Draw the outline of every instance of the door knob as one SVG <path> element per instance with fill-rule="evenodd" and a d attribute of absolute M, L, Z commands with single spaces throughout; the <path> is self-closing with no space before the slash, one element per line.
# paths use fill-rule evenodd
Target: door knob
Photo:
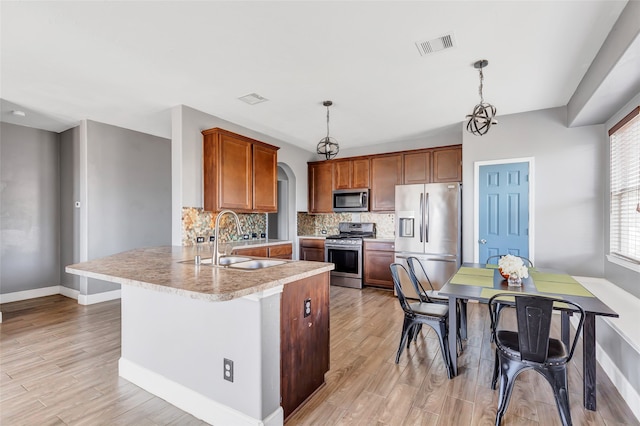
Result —
<path fill-rule="evenodd" d="M 486 244 L 487 242 L 487 240 L 485 239 L 480 239 L 478 242 L 481 244 Z"/>

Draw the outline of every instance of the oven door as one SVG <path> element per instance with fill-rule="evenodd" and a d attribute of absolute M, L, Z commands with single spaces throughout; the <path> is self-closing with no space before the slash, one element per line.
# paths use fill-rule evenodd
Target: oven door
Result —
<path fill-rule="evenodd" d="M 325 256 L 326 262 L 335 264 L 335 269 L 331 271 L 331 284 L 355 288 L 362 288 L 362 246 L 338 245 L 325 244 Z"/>

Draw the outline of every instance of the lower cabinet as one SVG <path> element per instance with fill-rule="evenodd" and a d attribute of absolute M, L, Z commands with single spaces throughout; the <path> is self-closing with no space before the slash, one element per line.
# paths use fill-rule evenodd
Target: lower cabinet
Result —
<path fill-rule="evenodd" d="M 382 242 L 364 241 L 363 251 L 364 251 L 364 285 L 379 287 L 393 290 L 393 281 L 390 269 L 390 265 L 394 262 L 394 242 Z"/>
<path fill-rule="evenodd" d="M 280 244 L 256 247 L 235 248 L 232 254 L 239 255 L 257 257 L 265 257 L 285 259 L 292 259 L 292 243 L 286 243 L 284 244 Z"/>
<path fill-rule="evenodd" d="M 305 238 L 301 238 L 300 241 L 299 260 L 316 261 L 323 262 L 325 261 L 324 244 L 325 243 L 324 239 Z"/>
<path fill-rule="evenodd" d="M 285 420 L 310 396 L 326 381 L 324 377 L 329 368 L 329 273 L 327 272 L 284 285 L 281 300 L 281 387 L 282 406 Z"/>

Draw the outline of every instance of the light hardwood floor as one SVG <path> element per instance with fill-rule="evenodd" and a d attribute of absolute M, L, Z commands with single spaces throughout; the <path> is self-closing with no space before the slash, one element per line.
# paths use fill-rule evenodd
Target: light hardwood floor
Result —
<path fill-rule="evenodd" d="M 392 293 L 368 288 L 361 290 L 331 287 L 331 369 L 326 377 L 326 384 L 288 421 L 286 425 L 389 424 L 459 425 L 494 424 L 498 393 L 489 388 L 494 355 L 487 334 L 488 317 L 485 305 L 469 304 L 469 337 L 459 361 L 460 375 L 451 381 L 447 379 L 435 335 L 425 327 L 417 343 L 403 353 L 399 365 L 394 364 L 403 314 Z M 199 425 L 205 423 L 118 377 L 117 364 L 120 353 L 120 302 L 114 301 L 88 306 L 77 305 L 76 301 L 59 295 L 1 305 L 4 321 L 0 326 L 0 425 Z M 574 425 L 639 425 L 621 397 L 602 371 L 598 369 L 598 412 L 590 412 L 582 408 L 581 372 L 581 353 L 577 353 L 570 369 L 571 407 Z M 549 386 L 534 373 L 527 372 L 519 377 L 504 425 L 560 425 Z"/>

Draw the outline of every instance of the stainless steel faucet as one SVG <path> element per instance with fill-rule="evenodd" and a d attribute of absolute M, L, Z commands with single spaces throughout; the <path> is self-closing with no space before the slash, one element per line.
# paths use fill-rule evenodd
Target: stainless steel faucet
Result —
<path fill-rule="evenodd" d="M 235 219 L 238 234 L 241 234 L 241 230 L 238 215 L 234 212 L 230 210 L 223 210 L 218 213 L 216 218 L 215 225 L 215 236 L 213 252 L 214 265 L 219 265 L 220 254 L 218 250 L 219 242 L 219 226 L 220 220 L 223 215 L 228 213 L 233 215 Z"/>

